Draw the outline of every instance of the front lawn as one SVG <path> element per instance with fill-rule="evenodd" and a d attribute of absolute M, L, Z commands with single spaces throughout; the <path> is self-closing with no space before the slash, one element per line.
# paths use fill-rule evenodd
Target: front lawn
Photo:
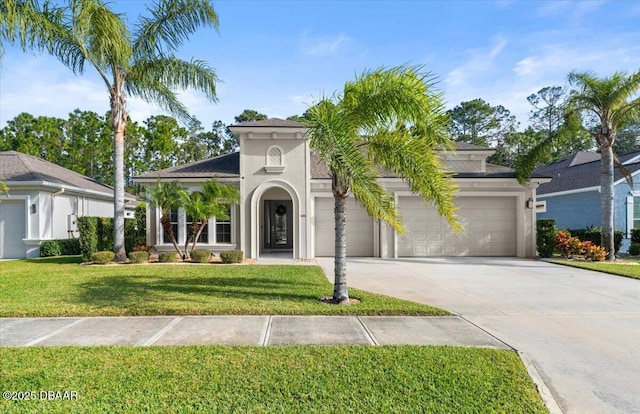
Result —
<path fill-rule="evenodd" d="M 466 413 L 489 412 L 516 413 L 542 413 L 547 412 L 517 355 L 511 351 L 446 347 L 396 346 L 392 347 L 348 346 L 228 347 L 196 347 L 0 348 L 4 390 L 34 393 L 36 401 L 0 401 L 0 411 L 5 413 L 24 412 L 66 413 L 131 412 L 291 413 L 336 412 L 372 413 Z M 43 401 L 38 398 L 57 392 L 78 396 L 75 401 Z"/>
<path fill-rule="evenodd" d="M 0 262 L 0 317 L 88 316 L 153 315 L 264 315 L 271 314 L 324 315 L 449 315 L 446 311 L 428 306 L 353 289 L 349 291 L 351 297 L 359 299 L 362 303 L 346 306 L 339 306 L 322 303 L 317 299 L 332 293 L 333 288 L 319 266 L 223 265 L 176 264 L 88 266 L 79 266 L 79 257 L 51 258 Z"/>
<path fill-rule="evenodd" d="M 591 270 L 622 276 L 638 279 L 640 279 L 640 262 L 636 260 L 626 260 L 623 262 L 612 263 L 606 262 L 597 262 L 575 261 L 563 259 L 554 259 L 549 261 L 553 263 Z"/>

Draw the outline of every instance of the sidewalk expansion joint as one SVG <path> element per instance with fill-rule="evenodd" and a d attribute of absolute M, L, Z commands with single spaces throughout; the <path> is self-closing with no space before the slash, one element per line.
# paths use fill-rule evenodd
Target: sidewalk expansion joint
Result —
<path fill-rule="evenodd" d="M 37 338 L 25 344 L 24 346 L 29 347 L 34 346 L 41 342 L 54 336 L 86 320 L 88 318 L 80 318 L 66 325 L 65 326 L 50 333 Z"/>
<path fill-rule="evenodd" d="M 516 352 L 518 351 L 516 348 L 509 344 L 504 341 L 498 337 L 481 326 L 473 322 L 461 315 L 458 315 L 458 317 L 477 328 L 484 332 L 499 342 L 503 344 L 510 349 Z"/>
<path fill-rule="evenodd" d="M 372 345 L 376 345 L 376 346 L 380 345 L 379 341 L 377 339 L 359 316 L 356 316 L 357 321 L 358 320 L 365 331 L 367 335 L 368 339 L 371 344 Z"/>
<path fill-rule="evenodd" d="M 272 315 L 269 315 L 268 318 L 266 326 L 264 330 L 263 335 L 260 339 L 260 342 L 261 346 L 267 346 L 269 341 L 270 337 L 272 322 Z"/>
<path fill-rule="evenodd" d="M 182 316 L 175 318 L 164 327 L 146 341 L 140 345 L 144 346 L 150 346 L 158 340 L 178 323 L 182 320 L 184 320 Z"/>

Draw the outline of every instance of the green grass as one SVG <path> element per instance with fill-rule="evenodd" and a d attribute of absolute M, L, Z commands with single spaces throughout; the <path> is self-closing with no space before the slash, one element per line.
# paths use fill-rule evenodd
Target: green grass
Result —
<path fill-rule="evenodd" d="M 342 412 L 365 413 L 481 413 L 542 413 L 547 412 L 517 355 L 510 351 L 445 347 L 398 346 L 392 347 L 350 346 L 291 346 L 285 347 L 159 347 L 142 348 L 120 347 L 80 348 L 0 348 L 3 390 L 28 391 L 77 391 L 77 401 L 0 401 L 0 410 L 4 413 L 40 413 L 159 412 L 183 413 L 200 412 L 223 413 L 329 413 Z"/>
<path fill-rule="evenodd" d="M 549 261 L 558 264 L 591 270 L 616 275 L 623 276 L 636 279 L 640 279 L 640 263 L 636 260 L 628 260 L 627 263 L 589 262 L 574 261 L 559 259 L 554 259 Z"/>
<path fill-rule="evenodd" d="M 448 315 L 446 311 L 428 306 L 362 291 L 350 288 L 350 296 L 362 300 L 358 305 L 339 306 L 322 303 L 317 299 L 332 293 L 332 286 L 318 266 L 202 265 L 196 264 L 176 265 L 172 264 L 144 265 L 79 266 L 80 257 L 59 257 L 53 258 L 0 262 L 0 317 L 88 316 L 147 315 L 254 315 L 277 314 L 316 315 Z"/>

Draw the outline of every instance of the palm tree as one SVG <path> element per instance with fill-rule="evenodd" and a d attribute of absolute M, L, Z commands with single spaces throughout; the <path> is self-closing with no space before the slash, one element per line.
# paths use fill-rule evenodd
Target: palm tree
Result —
<path fill-rule="evenodd" d="M 171 220 L 171 211 L 175 210 L 184 205 L 188 195 L 185 189 L 176 182 L 171 182 L 165 183 L 158 181 L 155 188 L 147 189 L 146 195 L 149 200 L 150 205 L 160 209 L 161 213 L 160 221 L 165 235 L 167 235 L 180 257 L 185 257 L 177 243 L 176 235 L 174 233 Z"/>
<path fill-rule="evenodd" d="M 202 185 L 202 192 L 194 192 L 189 195 L 184 205 L 185 213 L 192 218 L 192 223 L 186 238 L 184 251 L 187 256 L 196 248 L 197 241 L 208 222 L 210 217 L 214 217 L 225 220 L 229 219 L 227 212 L 230 205 L 240 201 L 240 196 L 237 188 L 218 183 L 215 179 L 211 179 Z M 192 243 L 191 249 L 188 250 L 189 243 Z"/>
<path fill-rule="evenodd" d="M 366 72 L 346 84 L 342 93 L 329 98 L 324 97 L 307 111 L 311 146 L 319 155 L 330 171 L 335 202 L 335 261 L 333 302 L 341 304 L 349 302 L 346 277 L 346 200 L 351 193 L 374 219 L 384 221 L 404 235 L 404 228 L 393 197 L 377 181 L 380 169 L 392 171 L 404 179 L 412 191 L 426 201 L 430 199 L 456 232 L 462 229 L 454 213 L 453 197 L 456 187 L 441 165 L 437 150 L 451 148 L 451 142 L 447 134 L 447 117 L 444 112 L 441 95 L 433 91 L 434 81 L 430 75 L 421 73 L 421 68 L 404 66 Z"/>
<path fill-rule="evenodd" d="M 96 70 L 108 90 L 110 103 L 110 120 L 114 138 L 114 250 L 117 262 L 126 260 L 124 237 L 124 147 L 127 122 L 127 96 L 136 96 L 148 102 L 157 104 L 184 120 L 191 119 L 187 109 L 178 99 L 175 90 L 194 88 L 203 92 L 212 101 L 216 100 L 216 74 L 205 62 L 196 60 L 186 61 L 176 58 L 173 53 L 200 27 L 218 27 L 218 18 L 209 0 L 159 0 L 147 9 L 151 17 L 140 17 L 132 33 L 127 26 L 125 16 L 115 13 L 101 0 L 69 0 L 66 7 L 30 0 L 3 0 L 0 6 L 0 39 L 19 45 L 24 49 L 46 50 L 77 74 L 82 74 L 87 64 Z"/>
<path fill-rule="evenodd" d="M 601 153 L 601 214 L 602 236 L 601 244 L 608 252 L 607 260 L 615 261 L 614 226 L 613 228 L 614 214 L 613 204 L 614 198 L 614 179 L 613 168 L 616 163 L 623 174 L 630 182 L 631 177 L 624 167 L 618 162 L 613 150 L 618 131 L 627 125 L 640 122 L 640 97 L 635 97 L 640 89 L 640 71 L 630 75 L 624 72 L 615 72 L 611 77 L 599 77 L 589 72 L 571 72 L 568 77 L 570 84 L 576 88 L 569 97 L 565 125 L 557 134 L 551 134 L 528 153 L 518 169 L 519 180 L 523 181 L 529 176 L 537 160 L 543 157 L 557 140 L 562 138 L 562 131 L 574 129 L 577 120 L 587 120 L 578 125 L 593 137 Z"/>
<path fill-rule="evenodd" d="M 640 89 L 640 71 L 630 76 L 623 72 L 616 72 L 610 77 L 600 78 L 591 73 L 584 73 L 572 72 L 569 76 L 569 82 L 578 89 L 569 97 L 569 104 L 572 111 L 589 113 L 596 119 L 596 127 L 588 130 L 594 138 L 601 153 L 601 205 L 602 245 L 608 252 L 607 260 L 615 261 L 614 245 L 614 175 L 613 171 L 615 156 L 613 149 L 617 132 L 631 122 L 640 122 L 640 97 L 634 97 Z"/>

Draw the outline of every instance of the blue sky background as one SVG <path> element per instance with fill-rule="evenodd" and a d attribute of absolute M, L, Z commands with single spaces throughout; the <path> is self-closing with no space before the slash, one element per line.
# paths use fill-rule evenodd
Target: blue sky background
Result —
<path fill-rule="evenodd" d="M 571 70 L 589 71 L 606 76 L 617 70 L 636 71 L 640 68 L 640 1 L 220 1 L 213 4 L 220 18 L 220 31 L 201 30 L 180 51 L 183 59 L 194 57 L 208 61 L 222 80 L 218 87 L 218 103 L 210 103 L 193 91 L 182 92 L 182 99 L 208 130 L 215 119 L 229 124 L 245 109 L 254 109 L 273 117 L 285 117 L 301 113 L 322 94 L 330 95 L 365 69 L 405 64 L 422 65 L 439 79 L 438 87 L 444 94 L 448 109 L 463 101 L 481 98 L 493 105 L 503 105 L 515 115 L 522 126 L 527 124 L 530 107 L 525 97 L 546 86 L 567 86 L 566 77 Z M 0 75 L 0 127 L 21 112 L 66 118 L 75 108 L 103 113 L 108 110 L 108 96 L 104 85 L 91 70 L 79 77 L 52 58 L 7 48 Z M 130 98 L 129 107 L 131 118 L 140 123 L 149 116 L 162 113 L 160 109 Z M 126 14 L 133 23 L 149 1 L 112 1 L 113 9 Z"/>

